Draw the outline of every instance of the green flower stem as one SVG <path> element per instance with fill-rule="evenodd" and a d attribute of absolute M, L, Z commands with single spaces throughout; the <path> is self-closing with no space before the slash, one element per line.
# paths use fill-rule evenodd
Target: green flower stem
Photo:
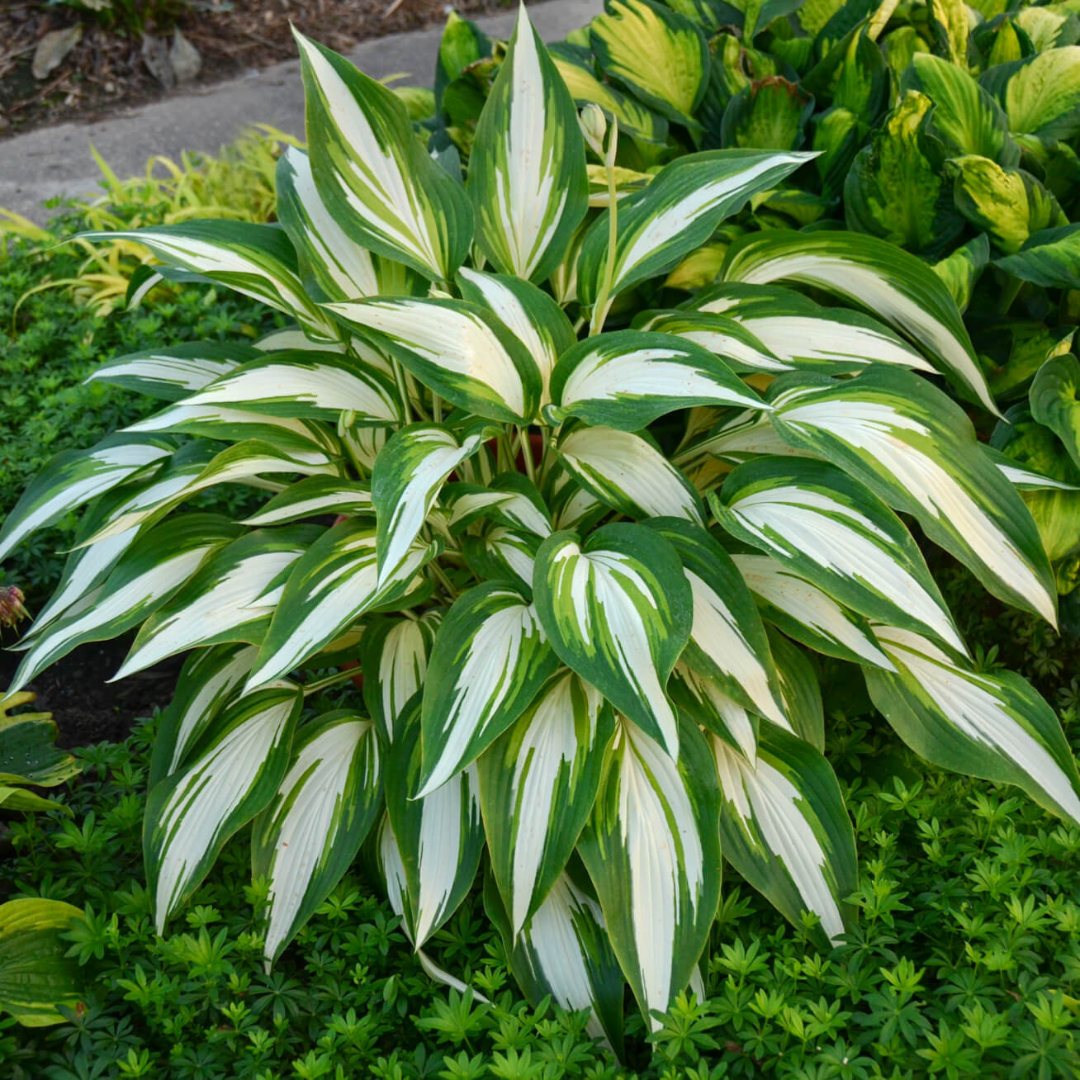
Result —
<path fill-rule="evenodd" d="M 348 681 L 358 674 L 358 669 L 352 668 L 350 669 L 343 669 L 331 675 L 312 681 L 304 686 L 303 693 L 305 698 L 328 688 Z"/>

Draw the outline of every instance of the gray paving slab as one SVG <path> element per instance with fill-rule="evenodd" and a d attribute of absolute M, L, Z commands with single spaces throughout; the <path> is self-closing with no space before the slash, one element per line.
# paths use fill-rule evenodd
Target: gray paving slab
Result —
<path fill-rule="evenodd" d="M 40 203 L 57 195 L 76 196 L 96 191 L 99 175 L 90 152 L 91 142 L 119 176 L 143 174 L 148 158 L 158 153 L 175 159 L 183 149 L 215 153 L 254 123 L 268 123 L 296 136 L 303 133 L 303 92 L 297 59 L 254 71 L 245 76 L 190 93 L 174 95 L 98 122 L 59 124 L 0 141 L 0 206 L 43 224 L 49 214 Z M 406 72 L 416 85 L 430 85 L 442 28 L 394 34 L 360 43 L 349 54 L 352 61 L 375 79 Z M 602 9 L 602 0 L 548 0 L 530 7 L 530 16 L 544 40 L 555 41 L 587 22 Z M 516 14 L 512 10 L 477 20 L 492 36 L 509 37 Z"/>

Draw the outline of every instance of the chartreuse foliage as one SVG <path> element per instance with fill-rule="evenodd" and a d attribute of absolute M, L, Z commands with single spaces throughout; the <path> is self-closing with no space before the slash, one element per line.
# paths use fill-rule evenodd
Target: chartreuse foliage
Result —
<path fill-rule="evenodd" d="M 903 741 L 942 767 L 1014 783 L 1048 811 L 1080 824 L 1080 778 L 1054 712 L 1022 678 L 978 670 L 901 512 L 1002 599 L 1055 625 L 1058 593 L 1037 527 L 1001 462 L 977 441 L 970 420 L 927 375 L 942 374 L 971 402 L 997 411 L 953 295 L 931 268 L 877 236 L 777 231 L 748 236 L 727 251 L 725 282 L 678 307 L 646 306 L 668 274 L 744 208 L 815 167 L 811 152 L 743 146 L 693 151 L 662 167 L 643 188 L 617 166 L 619 112 L 577 116 L 566 78 L 523 12 L 477 123 L 466 170 L 450 151 L 428 155 L 400 100 L 334 54 L 300 37 L 310 146 L 281 160 L 282 226 L 200 221 L 133 232 L 174 274 L 193 275 L 261 300 L 298 323 L 249 350 L 163 350 L 116 361 L 100 376 L 165 398 L 162 410 L 81 453 L 62 454 L 31 484 L 0 530 L 0 555 L 84 503 L 85 522 L 58 600 L 28 634 L 12 693 L 79 644 L 139 629 L 121 676 L 174 653 L 191 652 L 157 739 L 143 837 L 155 926 L 163 934 L 233 835 L 249 823 L 267 963 L 275 962 L 365 843 L 424 967 L 450 981 L 423 950 L 467 895 L 488 849 L 487 905 L 524 991 L 591 1014 L 591 1031 L 619 1050 L 626 984 L 650 1029 L 693 986 L 721 900 L 722 856 L 824 949 L 854 933 L 855 838 L 839 784 L 823 754 L 825 726 L 817 668 L 800 645 L 861 667 L 870 694 Z M 624 73 L 627 91 L 691 133 L 710 62 L 692 18 L 632 0 L 593 27 L 594 46 Z M 242 522 L 183 508 L 189 497 L 224 483 L 265 491 L 264 507 Z M 683 80 L 634 82 L 639 37 L 662 32 Z M 364 688 L 312 719 L 302 703 L 323 688 L 359 677 Z"/>

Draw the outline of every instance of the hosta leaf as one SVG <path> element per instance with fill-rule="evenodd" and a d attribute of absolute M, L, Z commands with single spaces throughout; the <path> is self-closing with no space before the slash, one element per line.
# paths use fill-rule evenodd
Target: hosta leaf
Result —
<path fill-rule="evenodd" d="M 262 644 L 255 668 L 247 684 L 249 689 L 292 670 L 340 634 L 369 609 L 402 597 L 416 575 L 437 550 L 437 545 L 414 544 L 392 575 L 380 584 L 377 564 L 375 528 L 362 522 L 347 520 L 326 531 L 293 566 Z"/>
<path fill-rule="evenodd" d="M 561 1008 L 571 1012 L 589 1008 L 591 1014 L 585 1030 L 590 1037 L 605 1040 L 621 1057 L 625 982 L 609 940 L 600 905 L 565 872 L 560 874 L 525 929 L 515 934 L 493 875 L 486 876 L 484 892 L 485 910 L 502 935 L 514 976 L 531 1002 L 538 1004 L 549 996 Z"/>
<path fill-rule="evenodd" d="M 566 425 L 556 445 L 559 458 L 573 476 L 607 505 L 630 517 L 673 516 L 704 524 L 704 514 L 699 497 L 689 482 L 647 437 L 610 428 Z"/>
<path fill-rule="evenodd" d="M 762 725 L 756 763 L 752 763 L 715 736 L 708 737 L 717 767 L 723 804 L 720 828 L 724 855 L 752 886 L 757 889 L 798 928 L 804 912 L 813 912 L 821 920 L 814 936 L 821 948 L 837 944 L 845 930 L 844 901 L 858 887 L 855 838 L 838 781 L 825 757 L 810 744 L 770 725 Z"/>
<path fill-rule="evenodd" d="M 27 691 L 11 695 L 0 702 L 0 784 L 24 784 L 45 787 L 55 787 L 81 772 L 82 766 L 68 751 L 58 748 L 55 744 L 59 730 L 50 713 L 34 712 L 12 713 L 16 707 L 33 704 L 37 695 Z"/>
<path fill-rule="evenodd" d="M 1018 64 L 998 93 L 998 97 L 1005 109 L 1011 132 L 1035 135 L 1045 142 L 1071 139 L 1080 132 L 1080 45 L 1071 45 L 1035 55 Z"/>
<path fill-rule="evenodd" d="M 519 472 L 507 472 L 494 477 L 488 486 L 461 482 L 448 483 L 442 490 L 442 500 L 451 511 L 449 524 L 452 531 L 458 532 L 482 517 L 544 537 L 552 531 L 551 517 L 543 498 L 533 482 Z"/>
<path fill-rule="evenodd" d="M 426 153 L 414 136 L 405 108 L 391 90 L 367 77 L 342 57 L 294 31 L 300 53 L 305 90 L 306 127 L 312 171 L 321 204 L 340 229 L 356 244 L 411 266 L 428 278 L 448 280 L 466 256 L 472 236 L 472 210 L 461 186 Z"/>
<path fill-rule="evenodd" d="M 301 350 L 267 353 L 257 359 L 244 363 L 185 399 L 183 406 L 220 405 L 231 406 L 269 415 L 336 422 L 342 412 L 348 410 L 354 414 L 354 422 L 393 426 L 401 421 L 401 406 L 393 382 L 380 372 L 351 358 L 337 353 Z"/>
<path fill-rule="evenodd" d="M 468 189 L 477 219 L 477 243 L 499 270 L 521 279 L 541 281 L 549 275 L 561 261 L 574 231 L 587 209 L 585 151 L 572 98 L 521 4 L 515 31 L 478 123 L 469 162 Z"/>
<path fill-rule="evenodd" d="M 520 715 L 558 665 L 558 659 L 547 640 L 535 608 L 517 590 L 499 582 L 475 586 L 454 602 L 441 625 L 433 646 L 424 685 L 422 714 L 423 766 L 419 788 L 421 797 L 435 790 L 473 761 Z"/>
<path fill-rule="evenodd" d="M 195 343 L 185 342 L 164 347 L 147 349 L 108 360 L 94 369 L 84 382 L 100 381 L 170 401 L 180 399 L 233 370 L 239 364 L 258 357 L 260 353 L 256 347 L 232 342 L 211 342 Z"/>
<path fill-rule="evenodd" d="M 481 805 L 494 875 L 510 917 L 511 942 L 537 911 L 566 866 L 593 805 L 599 785 L 604 752 L 614 730 L 614 714 L 597 689 L 564 669 L 549 678 L 525 713 L 480 756 L 478 763 Z"/>
<path fill-rule="evenodd" d="M 753 408 L 764 408 L 756 394 L 707 349 L 666 334 L 626 330 L 584 339 L 562 355 L 551 380 L 552 408 L 546 412 L 553 425 L 573 415 L 592 425 L 604 425 L 626 431 L 638 431 L 666 412 L 706 404 Z"/>
<path fill-rule="evenodd" d="M 667 1010 L 675 996 L 686 988 L 708 939 L 720 894 L 719 794 L 714 763 L 702 733 L 692 724 L 680 725 L 678 762 L 635 724 L 622 718 L 606 759 L 597 802 L 578 847 L 595 886 L 614 950 L 649 1026 L 655 1030 L 659 1025 L 652 1012 Z"/>
<path fill-rule="evenodd" d="M 965 312 L 970 303 L 974 287 L 990 258 L 990 242 L 984 233 L 956 249 L 947 257 L 934 264 L 933 270 L 945 284 L 961 312 Z"/>
<path fill-rule="evenodd" d="M 271 531 L 257 530 L 213 552 L 196 574 L 143 624 L 129 652 L 111 682 L 151 666 L 167 657 L 197 646 L 239 642 L 258 644 L 270 622 L 292 565 L 322 533 L 317 526 L 293 526 Z"/>
<path fill-rule="evenodd" d="M 291 484 L 266 503 L 258 512 L 241 523 L 253 527 L 283 524 L 300 519 L 328 514 L 351 516 L 374 513 L 370 489 L 365 483 L 329 476 L 310 476 Z"/>
<path fill-rule="evenodd" d="M 874 236 L 835 232 L 801 233 L 776 230 L 752 235 L 731 245 L 723 273 L 726 281 L 764 284 L 785 279 L 801 282 L 822 289 L 868 309 L 920 344 L 939 368 L 994 414 L 999 415 L 988 389 L 956 304 L 943 282 L 921 260 Z"/>
<path fill-rule="evenodd" d="M 1041 806 L 1074 823 L 1080 822 L 1080 776 L 1054 711 L 1026 680 L 1009 671 L 986 675 L 958 665 L 923 637 L 890 627 L 875 626 L 877 638 L 898 669 L 896 674 L 867 669 L 865 673 L 870 697 L 899 735 L 916 753 L 940 767 L 1004 783 L 1016 784 Z"/>
<path fill-rule="evenodd" d="M 801 166 L 813 155 L 789 152 L 726 150 L 698 153 L 682 157 L 664 167 L 646 188 L 619 201 L 617 213 L 617 236 L 609 296 L 673 268 L 684 255 L 708 240 L 718 224 L 727 216 L 739 210 L 754 193 L 770 189 Z M 590 228 L 583 243 L 578 272 L 578 292 L 582 303 L 588 307 L 594 305 L 607 274 L 609 221 L 610 210 L 603 211 Z"/>
<path fill-rule="evenodd" d="M 380 751 L 373 722 L 344 710 L 328 714 L 298 731 L 288 769 L 271 803 L 257 816 L 252 829 L 252 874 L 270 883 L 264 913 L 268 920 L 263 954 L 271 964 L 347 871 L 383 805 Z"/>
<path fill-rule="evenodd" d="M 258 648 L 245 644 L 230 644 L 195 651 L 188 656 L 177 679 L 177 688 L 170 703 L 162 713 L 154 743 L 147 787 L 153 789 L 160 780 L 173 773 L 184 763 L 192 747 L 196 745 L 208 726 L 227 704 L 237 696 L 257 656 Z"/>
<path fill-rule="evenodd" d="M 895 509 L 913 515 L 929 537 L 967 565 L 991 592 L 1015 605 L 1056 623 L 1056 595 L 1036 528 L 1018 495 L 979 449 L 969 420 L 956 404 L 927 382 L 901 370 L 876 368 L 839 384 L 811 376 L 786 376 L 771 387 L 770 400 L 777 410 L 770 418 L 785 442 L 833 461 Z"/>
<path fill-rule="evenodd" d="M 4 558 L 22 541 L 36 531 L 56 522 L 72 510 L 139 474 L 158 465 L 174 451 L 175 445 L 172 440 L 159 437 L 136 437 L 113 434 L 107 437 L 88 450 L 65 451 L 51 458 L 25 489 L 15 506 L 7 513 L 0 531 L 0 559 Z"/>
<path fill-rule="evenodd" d="M 795 150 L 803 144 L 806 125 L 814 108 L 814 98 L 798 85 L 780 76 L 771 76 L 753 82 L 736 93 L 725 110 L 720 132 L 723 145 L 729 147 L 780 150 Z"/>
<path fill-rule="evenodd" d="M 163 934 L 169 916 L 188 899 L 206 876 L 226 841 L 270 802 L 287 772 L 294 728 L 303 702 L 298 686 L 280 681 L 244 697 L 219 716 L 194 751 L 188 765 L 155 786 L 148 795 L 143 834 L 144 857 L 148 885 L 153 897 L 156 932 Z"/>
<path fill-rule="evenodd" d="M 380 586 L 393 574 L 417 537 L 444 481 L 465 460 L 478 450 L 485 437 L 489 437 L 488 425 L 479 425 L 465 432 L 460 438 L 447 428 L 432 424 L 413 424 L 399 429 L 387 442 L 375 461 L 371 479 L 372 501 L 377 516 L 377 544 Z"/>
<path fill-rule="evenodd" d="M 689 310 L 643 314 L 640 324 L 640 329 L 658 332 L 701 347 L 721 358 L 729 368 L 736 372 L 749 373 L 762 372 L 772 374 L 790 370 L 792 366 L 774 355 L 762 341 L 738 322 L 724 315 Z"/>
<path fill-rule="evenodd" d="M 590 25 L 590 41 L 597 60 L 606 75 L 620 83 L 648 106 L 670 119 L 691 127 L 698 126 L 691 118 L 705 93 L 709 74 L 709 51 L 704 37 L 694 23 L 679 13 L 649 0 L 607 0 L 605 13 L 593 19 Z"/>
<path fill-rule="evenodd" d="M 725 481 L 720 497 L 712 504 L 721 525 L 736 538 L 768 554 L 792 572 L 807 579 L 845 605 L 866 617 L 930 634 L 962 654 L 967 653 L 952 618 L 916 544 L 902 521 L 874 494 L 834 465 L 807 459 L 766 457 L 738 466 Z"/>
<path fill-rule="evenodd" d="M 512 583 L 521 589 L 526 597 L 531 597 L 535 558 L 542 538 L 529 531 L 499 525 L 485 529 L 478 535 L 469 535 L 462 538 L 462 550 L 467 563 L 477 577 L 485 581 L 500 581 Z"/>
<path fill-rule="evenodd" d="M 556 654 L 581 677 L 598 688 L 611 703 L 675 756 L 679 750 L 676 717 L 664 693 L 670 672 L 688 640 L 693 618 L 693 596 L 673 545 L 656 531 L 639 526 L 619 523 L 594 531 L 582 546 L 574 533 L 556 533 L 544 541 L 537 555 L 534 582 L 535 605 L 541 623 Z"/>
<path fill-rule="evenodd" d="M 1080 223 L 1040 231 L 1031 235 L 1018 253 L 995 260 L 995 265 L 1009 274 L 1029 282 L 1049 288 L 1080 289 Z"/>
<path fill-rule="evenodd" d="M 485 840 L 477 791 L 478 786 L 476 765 L 471 765 L 425 797 L 418 797 L 421 768 L 421 738 L 420 703 L 419 696 L 400 718 L 400 738 L 396 739 L 388 754 L 385 781 L 387 808 L 404 867 L 409 905 L 413 921 L 413 939 L 417 950 L 450 918 L 468 892 L 475 877 Z"/>
<path fill-rule="evenodd" d="M 790 637 L 819 652 L 844 660 L 892 669 L 892 663 L 881 650 L 867 621 L 843 606 L 812 582 L 796 574 L 781 562 L 766 555 L 736 554 L 731 557 L 746 585 L 758 600 L 763 616 Z"/>
<path fill-rule="evenodd" d="M 1080 361 L 1071 354 L 1050 358 L 1041 366 L 1032 384 L 1029 395 L 1032 415 L 1034 420 L 1049 427 L 1061 440 L 1074 463 L 1080 466 L 1080 402 L 1077 397 L 1080 392 Z"/>
<path fill-rule="evenodd" d="M 408 702 L 424 685 L 431 651 L 443 614 L 433 609 L 416 618 L 377 617 L 365 630 L 361 643 L 361 669 L 364 673 L 363 695 L 369 711 L 388 743 L 393 743 L 397 734 L 399 720 Z"/>
<path fill-rule="evenodd" d="M 116 637 L 137 625 L 166 601 L 194 574 L 213 551 L 237 537 L 243 531 L 218 514 L 191 514 L 165 522 L 139 537 L 121 558 L 102 586 L 83 598 L 68 612 L 35 636 L 7 690 L 11 694 L 23 688 L 34 676 L 81 644 Z"/>
<path fill-rule="evenodd" d="M 680 660 L 687 666 L 719 681 L 725 692 L 757 713 L 786 726 L 778 681 L 764 628 L 754 602 L 730 556 L 704 528 L 678 519 L 651 519 L 645 523 L 663 536 L 675 547 L 692 594 L 693 617 L 690 638 Z"/>
<path fill-rule="evenodd" d="M 457 406 L 478 415 L 505 422 L 523 422 L 535 415 L 542 389 L 541 371 L 525 346 L 488 309 L 465 301 L 442 299 L 417 299 L 401 298 L 325 305 L 348 324 L 359 327 L 399 360 L 421 382 Z"/>
<path fill-rule="evenodd" d="M 767 632 L 779 680 L 784 707 L 785 723 L 778 725 L 824 752 L 824 707 L 821 689 L 816 672 L 805 650 L 796 645 L 772 627 L 767 625 Z"/>

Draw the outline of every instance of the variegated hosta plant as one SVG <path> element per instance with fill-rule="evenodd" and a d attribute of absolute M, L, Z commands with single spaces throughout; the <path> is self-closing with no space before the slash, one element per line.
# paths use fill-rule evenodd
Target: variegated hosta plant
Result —
<path fill-rule="evenodd" d="M 857 857 L 840 787 L 825 757 L 822 701 L 810 652 L 844 660 L 902 739 L 937 765 L 1018 785 L 1049 811 L 1080 822 L 1080 779 L 1053 710 L 1019 677 L 977 671 L 905 519 L 970 568 L 994 595 L 1055 622 L 1055 590 L 1038 534 L 1013 482 L 1037 483 L 978 444 L 967 416 L 936 384 L 939 374 L 984 409 L 995 409 L 952 297 L 931 269 L 876 237 L 755 233 L 731 246 L 720 281 L 679 308 L 664 308 L 663 275 L 748 202 L 805 166 L 811 154 L 725 149 L 682 156 L 630 194 L 620 191 L 609 120 L 594 107 L 581 116 L 524 12 L 476 130 L 465 177 L 454 155 L 429 156 L 397 96 L 318 44 L 299 38 L 307 100 L 307 154 L 291 148 L 280 164 L 278 227 L 209 220 L 138 231 L 168 276 L 212 281 L 262 299 L 297 322 L 255 346 L 191 345 L 113 360 L 93 376 L 166 399 L 164 409 L 85 452 L 59 455 L 31 485 L 0 532 L 0 554 L 83 503 L 88 505 L 61 584 L 25 638 L 14 692 L 79 644 L 139 629 L 118 678 L 187 652 L 176 696 L 159 722 L 145 825 L 146 867 L 160 930 L 194 892 L 229 837 L 250 823 L 254 874 L 265 882 L 265 953 L 272 963 L 365 844 L 418 951 L 453 914 L 486 861 L 485 900 L 524 991 L 592 1012 L 593 1031 L 619 1047 L 625 982 L 650 1019 L 695 979 L 721 894 L 721 856 L 825 948 L 848 928 Z M 243 522 L 180 508 L 195 494 L 227 482 L 266 491 L 266 503 Z M 312 717 L 304 698 L 340 682 L 347 705 Z M 589 190 L 587 161 L 607 179 Z"/>

